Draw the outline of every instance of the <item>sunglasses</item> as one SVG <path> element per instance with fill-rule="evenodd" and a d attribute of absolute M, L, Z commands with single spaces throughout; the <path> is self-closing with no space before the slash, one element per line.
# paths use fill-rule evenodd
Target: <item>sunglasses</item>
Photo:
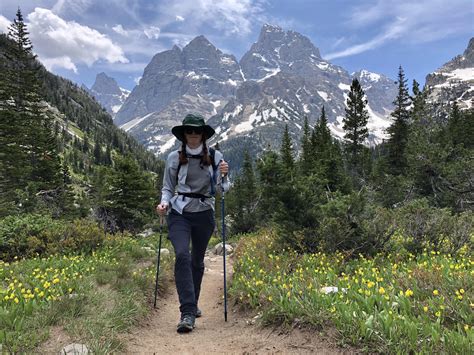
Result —
<path fill-rule="evenodd" d="M 203 127 L 194 127 L 188 126 L 184 128 L 184 132 L 187 134 L 194 134 L 192 133 L 198 134 L 202 134 L 204 131 Z"/>

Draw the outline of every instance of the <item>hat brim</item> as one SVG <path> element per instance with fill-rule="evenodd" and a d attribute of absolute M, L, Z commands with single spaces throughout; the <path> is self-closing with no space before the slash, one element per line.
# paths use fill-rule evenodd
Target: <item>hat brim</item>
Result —
<path fill-rule="evenodd" d="M 191 127 L 202 127 L 204 131 L 204 133 L 205 139 L 209 139 L 211 137 L 215 134 L 215 130 L 211 127 L 208 125 L 196 125 L 189 124 L 185 125 L 182 125 L 173 127 L 172 129 L 172 133 L 178 140 L 183 141 L 184 141 L 184 131 L 186 126 Z"/>

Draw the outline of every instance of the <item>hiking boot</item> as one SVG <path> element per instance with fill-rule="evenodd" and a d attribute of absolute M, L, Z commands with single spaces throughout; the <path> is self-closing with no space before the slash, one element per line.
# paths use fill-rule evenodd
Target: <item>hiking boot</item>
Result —
<path fill-rule="evenodd" d="M 191 314 L 184 314 L 183 316 L 182 314 L 180 321 L 177 326 L 177 332 L 180 333 L 184 333 L 191 332 L 193 329 L 195 325 L 195 316 Z"/>
<path fill-rule="evenodd" d="M 198 318 L 202 316 L 202 312 L 198 307 L 196 313 L 195 317 Z"/>

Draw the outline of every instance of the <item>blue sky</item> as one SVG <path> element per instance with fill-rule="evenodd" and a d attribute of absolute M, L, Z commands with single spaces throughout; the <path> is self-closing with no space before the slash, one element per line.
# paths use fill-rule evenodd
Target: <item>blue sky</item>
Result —
<path fill-rule="evenodd" d="M 175 44 L 182 47 L 197 35 L 204 35 L 218 48 L 224 52 L 234 54 L 239 60 L 257 39 L 262 25 L 268 23 L 299 32 L 309 38 L 325 58 L 351 72 L 364 69 L 396 79 L 399 64 L 403 67 L 410 84 L 414 78 L 423 85 L 427 74 L 435 70 L 458 54 L 463 52 L 474 33 L 474 0 L 349 0 L 281 1 L 259 0 L 141 0 L 0 0 L 0 31 L 5 32 L 19 5 L 29 29 L 35 52 L 48 69 L 73 81 L 91 86 L 97 73 L 104 72 L 116 79 L 120 86 L 131 90 L 154 54 L 169 49 Z"/>

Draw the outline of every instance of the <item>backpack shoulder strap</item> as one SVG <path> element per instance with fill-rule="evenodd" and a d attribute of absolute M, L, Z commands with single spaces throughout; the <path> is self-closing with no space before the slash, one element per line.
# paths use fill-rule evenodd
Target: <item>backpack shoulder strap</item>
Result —
<path fill-rule="evenodd" d="M 215 149 L 211 147 L 210 146 L 209 151 L 211 160 L 213 171 L 216 171 L 217 167 L 215 161 Z"/>
<path fill-rule="evenodd" d="M 215 149 L 211 147 L 209 149 L 210 159 L 211 157 L 211 162 L 214 173 L 217 169 L 217 166 L 215 162 Z M 178 183 L 178 180 L 179 172 L 181 168 L 181 163 L 179 160 L 176 174 L 176 183 Z M 179 157 L 177 158 L 179 159 Z"/>

